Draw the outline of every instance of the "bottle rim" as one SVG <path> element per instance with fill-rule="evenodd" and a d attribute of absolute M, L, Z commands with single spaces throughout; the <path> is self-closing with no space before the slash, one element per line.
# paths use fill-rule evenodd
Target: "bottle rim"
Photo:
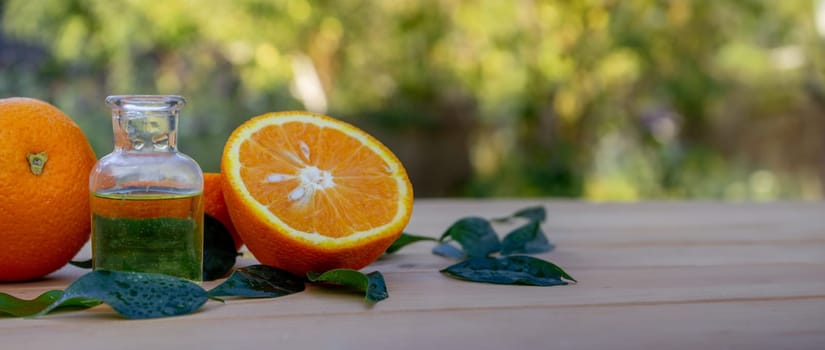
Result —
<path fill-rule="evenodd" d="M 113 95 L 108 97 L 104 100 L 112 109 L 138 111 L 171 111 L 181 109 L 186 103 L 185 97 L 177 95 Z"/>

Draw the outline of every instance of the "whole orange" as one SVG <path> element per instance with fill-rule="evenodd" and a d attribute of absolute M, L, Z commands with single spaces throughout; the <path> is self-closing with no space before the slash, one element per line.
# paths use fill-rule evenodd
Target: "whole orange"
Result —
<path fill-rule="evenodd" d="M 203 193 L 204 205 L 204 212 L 218 220 L 230 233 L 234 241 L 236 250 L 240 248 L 243 244 L 231 220 L 223 197 L 222 186 L 222 175 L 219 173 L 204 173 L 204 189 Z"/>
<path fill-rule="evenodd" d="M 360 269 L 376 260 L 401 233 L 408 222 L 413 208 L 413 191 L 404 167 L 391 151 L 370 135 L 354 126 L 327 116 L 305 112 L 276 112 L 255 117 L 241 125 L 233 132 L 225 146 L 222 161 L 224 199 L 234 224 L 248 249 L 261 263 L 274 266 L 299 275 L 339 268 Z"/>
<path fill-rule="evenodd" d="M 81 130 L 69 117 L 53 106 L 45 102 L 28 98 L 8 98 L 0 100 L 0 199 L 0 269 L 0 281 L 17 281 L 35 279 L 46 275 L 62 267 L 76 254 L 89 238 L 90 232 L 89 192 L 88 185 L 89 173 L 97 159 L 87 139 Z"/>

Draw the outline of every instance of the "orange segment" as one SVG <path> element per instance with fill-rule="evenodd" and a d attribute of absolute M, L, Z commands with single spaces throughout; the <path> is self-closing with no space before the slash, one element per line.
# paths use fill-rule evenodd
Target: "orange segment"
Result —
<path fill-rule="evenodd" d="M 322 272 L 334 268 L 360 268 L 374 261 L 401 232 L 408 222 L 412 209 L 413 193 L 407 174 L 399 160 L 381 143 L 363 131 L 349 124 L 326 116 L 304 112 L 281 112 L 267 114 L 253 118 L 236 129 L 225 146 L 222 162 L 224 178 L 224 194 L 231 218 L 244 242 L 259 261 L 300 274 L 310 271 Z"/>

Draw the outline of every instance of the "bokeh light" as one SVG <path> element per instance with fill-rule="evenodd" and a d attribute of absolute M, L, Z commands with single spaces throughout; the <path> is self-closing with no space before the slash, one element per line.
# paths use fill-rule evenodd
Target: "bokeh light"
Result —
<path fill-rule="evenodd" d="M 10 0 L 2 2 L 0 45 L 0 97 L 23 96 L 45 99 L 70 114 L 87 134 L 99 156 L 112 150 L 111 127 L 103 100 L 109 94 L 181 94 L 190 101 L 182 115 L 181 149 L 195 158 L 206 171 L 219 171 L 220 149 L 231 131 L 246 119 L 269 111 L 301 109 L 326 113 L 362 127 L 388 145 L 404 161 L 419 197 L 446 196 L 499 197 L 568 197 L 592 200 L 703 199 L 741 200 L 822 199 L 825 188 L 825 1 L 557 0 L 500 1 L 496 0 L 345 1 L 169 0 L 162 2 L 119 0 Z"/>

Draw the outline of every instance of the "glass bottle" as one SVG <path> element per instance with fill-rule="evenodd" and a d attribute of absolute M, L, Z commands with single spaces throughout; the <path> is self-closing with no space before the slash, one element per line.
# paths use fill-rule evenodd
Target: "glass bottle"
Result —
<path fill-rule="evenodd" d="M 201 281 L 203 258 L 203 174 L 197 162 L 177 150 L 177 135 L 179 112 L 185 103 L 184 97 L 176 96 L 150 95 L 108 96 L 106 102 L 111 107 L 115 146 L 113 152 L 101 158 L 92 170 L 89 183 L 91 201 L 93 269 L 162 273 L 195 281 Z"/>

